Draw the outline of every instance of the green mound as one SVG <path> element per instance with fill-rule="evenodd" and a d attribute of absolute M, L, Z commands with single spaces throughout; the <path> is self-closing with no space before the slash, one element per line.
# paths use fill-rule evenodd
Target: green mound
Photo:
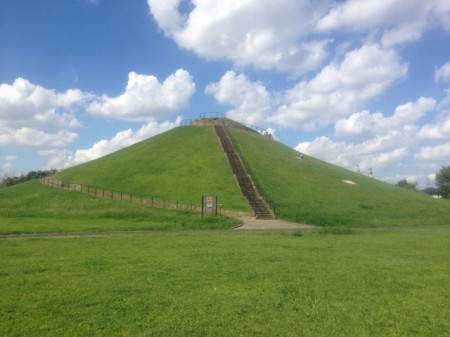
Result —
<path fill-rule="evenodd" d="M 299 153 L 291 148 L 257 134 L 232 128 L 230 132 L 252 172 L 265 194 L 269 195 L 276 207 L 276 217 L 296 222 L 330 226 L 368 226 L 401 226 L 446 225 L 450 224 L 450 201 L 441 199 L 434 199 L 424 194 L 400 188 L 313 158 L 309 158 L 308 162 L 298 159 Z"/>
<path fill-rule="evenodd" d="M 57 174 L 57 178 L 65 181 L 74 182 L 94 187 L 126 192 L 188 204 L 200 205 L 202 195 L 207 194 L 218 195 L 220 204 L 227 210 L 244 211 L 250 211 L 247 201 L 243 197 L 235 180 L 214 130 L 211 126 L 206 127 L 184 126 L 172 130 L 146 140 L 102 158 L 65 170 Z"/>
<path fill-rule="evenodd" d="M 229 131 L 262 194 L 272 200 L 277 218 L 296 222 L 326 226 L 364 227 L 448 225 L 450 221 L 450 202 L 446 200 L 437 200 L 420 193 L 406 190 L 310 157 L 308 162 L 298 159 L 299 153 L 291 148 L 244 128 L 228 127 Z M 212 125 L 179 127 L 94 161 L 65 170 L 57 174 L 57 178 L 90 186 L 140 194 L 187 204 L 192 203 L 199 205 L 202 194 L 216 194 L 225 210 L 251 211 L 240 191 Z"/>

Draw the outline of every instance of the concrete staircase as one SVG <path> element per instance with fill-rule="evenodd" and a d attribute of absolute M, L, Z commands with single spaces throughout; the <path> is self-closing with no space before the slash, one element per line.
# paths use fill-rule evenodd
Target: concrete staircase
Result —
<path fill-rule="evenodd" d="M 257 219 L 273 219 L 274 217 L 270 209 L 262 198 L 258 194 L 251 178 L 246 172 L 240 157 L 235 148 L 227 132 L 226 127 L 222 124 L 215 124 L 214 126 L 232 170 L 237 180 L 243 195 L 245 196 L 254 212 Z"/>

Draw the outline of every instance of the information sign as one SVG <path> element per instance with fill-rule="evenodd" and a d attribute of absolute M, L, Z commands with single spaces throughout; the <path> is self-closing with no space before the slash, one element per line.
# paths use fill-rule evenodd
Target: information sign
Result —
<path fill-rule="evenodd" d="M 217 216 L 217 207 L 218 205 L 217 200 L 217 196 L 215 195 L 203 195 L 202 198 L 202 216 L 204 212 L 214 212 Z"/>

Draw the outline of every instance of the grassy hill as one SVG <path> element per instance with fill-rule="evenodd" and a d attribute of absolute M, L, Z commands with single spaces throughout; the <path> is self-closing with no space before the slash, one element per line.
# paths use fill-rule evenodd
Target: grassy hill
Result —
<path fill-rule="evenodd" d="M 277 217 L 291 221 L 331 226 L 399 226 L 436 225 L 450 224 L 450 202 L 446 200 L 436 200 L 424 194 L 400 188 L 310 157 L 308 163 L 298 159 L 299 153 L 293 149 L 275 141 L 266 138 L 258 134 L 233 128 L 229 131 L 251 169 L 253 174 L 259 182 L 265 194 L 269 195 L 275 204 Z M 350 181 L 356 184 L 344 183 Z"/>
<path fill-rule="evenodd" d="M 166 132 L 104 157 L 63 171 L 57 174 L 57 179 L 84 184 L 89 186 L 150 196 L 159 199 L 166 199 L 186 204 L 193 203 L 200 206 L 202 194 L 209 194 L 218 195 L 219 201 L 225 209 L 240 211 L 250 211 L 250 208 L 241 193 L 232 173 L 217 137 L 212 127 L 204 127 L 184 126 Z"/>
<path fill-rule="evenodd" d="M 340 226 L 357 227 L 441 225 L 450 223 L 450 202 L 446 200 L 435 200 L 426 195 L 397 187 L 313 158 L 307 163 L 298 159 L 298 151 L 256 133 L 236 128 L 229 128 L 232 137 L 263 191 L 275 204 L 277 218 L 296 222 L 328 226 Z M 249 211 L 249 206 L 240 192 L 212 126 L 182 126 L 97 160 L 65 170 L 56 175 L 59 179 L 97 187 L 139 194 L 186 203 L 200 204 L 201 194 L 217 194 L 225 210 Z"/>

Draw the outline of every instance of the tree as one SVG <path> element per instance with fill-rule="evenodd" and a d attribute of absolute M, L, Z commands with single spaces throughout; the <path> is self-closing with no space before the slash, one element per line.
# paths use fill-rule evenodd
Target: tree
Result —
<path fill-rule="evenodd" d="M 437 184 L 439 194 L 444 198 L 450 199 L 450 166 L 445 167 L 443 166 L 440 171 L 436 174 L 436 186 Z"/>
<path fill-rule="evenodd" d="M 12 177 L 4 176 L 2 180 L 0 182 L 0 187 L 2 187 L 6 186 L 6 187 L 18 184 L 27 181 L 41 178 L 52 175 L 58 172 L 54 169 L 50 169 L 52 170 L 38 171 L 32 171 L 25 175 L 23 173 L 19 176 Z"/>
<path fill-rule="evenodd" d="M 397 186 L 407 189 L 412 190 L 416 190 L 417 183 L 410 183 L 405 179 L 401 179 L 397 184 Z"/>

